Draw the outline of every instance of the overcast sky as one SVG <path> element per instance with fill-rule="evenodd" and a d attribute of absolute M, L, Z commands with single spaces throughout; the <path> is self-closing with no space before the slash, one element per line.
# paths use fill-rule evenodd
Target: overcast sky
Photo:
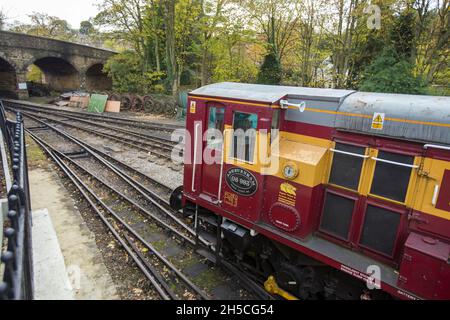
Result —
<path fill-rule="evenodd" d="M 100 0 L 21 0 L 0 0 L 0 8 L 9 18 L 8 23 L 11 23 L 16 20 L 23 22 L 29 22 L 27 15 L 32 13 L 33 11 L 38 12 L 46 13 L 49 15 L 58 17 L 68 21 L 73 28 L 78 28 L 81 21 L 86 20 L 96 15 L 97 9 L 95 5 L 101 2 Z"/>

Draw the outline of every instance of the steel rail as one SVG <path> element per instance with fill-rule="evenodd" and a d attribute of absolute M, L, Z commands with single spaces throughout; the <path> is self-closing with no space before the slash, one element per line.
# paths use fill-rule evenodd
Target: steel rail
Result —
<path fill-rule="evenodd" d="M 108 159 L 108 161 L 117 163 L 121 166 L 126 168 L 128 170 L 134 172 L 132 173 L 138 175 L 142 178 L 148 180 L 152 184 L 156 185 L 157 187 L 165 189 L 170 194 L 173 190 L 169 187 L 139 171 L 124 162 L 113 157 L 86 142 L 81 140 L 66 132 L 65 133 L 80 144 L 89 148 L 102 157 Z M 43 125 L 42 126 L 27 128 L 29 130 L 33 130 L 34 133 L 36 130 L 48 128 L 47 124 L 41 120 L 31 120 Z M 166 200 L 161 198 L 161 201 L 169 205 L 169 202 Z M 142 185 L 150 194 L 152 191 Z M 140 184 L 139 182 L 135 181 L 135 182 Z"/>
<path fill-rule="evenodd" d="M 69 134 L 58 129 L 38 119 L 35 119 L 38 123 L 45 124 L 51 129 L 69 140 L 85 150 L 96 159 L 102 163 L 119 176 L 146 199 L 150 202 L 167 217 L 171 219 L 185 231 L 195 237 L 195 231 L 176 216 L 176 211 L 172 210 L 167 201 L 157 194 L 147 188 L 115 166 L 95 153 L 99 151 L 86 146 L 83 142 Z M 56 150 L 60 155 L 95 178 L 109 189 L 119 195 L 133 205 L 137 207 L 149 216 L 154 219 L 165 228 L 171 229 L 173 233 L 184 241 L 186 241 L 193 246 L 195 243 L 194 239 L 187 238 L 184 234 L 173 228 L 169 225 L 137 203 L 116 189 L 112 187 L 106 182 L 99 178 L 93 173 L 89 172 L 74 161 L 68 156 L 61 152 Z M 208 242 L 200 236 L 200 241 L 205 244 Z"/>
<path fill-rule="evenodd" d="M 145 152 L 152 152 L 150 153 L 171 161 L 171 154 L 165 154 L 151 150 L 156 148 L 150 144 L 135 140 L 123 137 L 116 137 L 106 133 L 91 129 L 78 126 L 74 124 L 59 120 L 53 119 L 46 117 L 38 117 L 29 113 L 29 112 L 22 111 L 21 113 L 25 116 L 29 117 L 33 119 L 37 119 L 42 118 L 61 125 L 71 127 L 75 129 L 87 132 L 92 133 L 101 137 L 118 142 L 118 143 L 126 145 L 132 148 L 138 149 Z M 150 149 L 137 145 L 134 143 L 136 143 L 150 147 Z M 157 150 L 162 148 L 156 147 Z"/>
<path fill-rule="evenodd" d="M 149 211 L 132 199 L 118 190 L 102 179 L 98 177 L 93 173 L 84 168 L 62 152 L 55 149 L 54 151 L 85 172 L 93 177 L 102 184 L 113 192 L 114 192 L 134 206 L 139 209 L 163 227 L 169 230 L 182 240 L 194 245 L 195 245 L 195 241 L 179 231 L 156 215 Z M 161 207 L 161 205 L 149 197 L 139 189 L 135 187 L 135 190 L 154 204 L 162 212 L 178 224 L 185 231 L 195 237 L 195 231 L 189 227 L 176 217 L 169 211 Z M 54 127 L 50 125 L 48 126 L 57 133 L 83 148 L 91 155 L 95 158 L 96 156 L 93 151 L 79 144 L 77 140 L 74 138 Z M 111 165 L 103 159 L 102 163 L 115 173 L 124 176 L 125 175 Z M 134 187 L 130 180 L 134 180 L 130 177 L 126 177 L 125 181 L 132 187 Z"/>
<path fill-rule="evenodd" d="M 26 111 L 27 113 L 31 113 L 38 117 L 37 113 L 38 114 L 50 114 L 50 115 L 69 119 L 77 121 L 91 125 L 109 130 L 111 130 L 134 136 L 138 138 L 146 139 L 147 140 L 159 144 L 167 148 L 172 148 L 176 143 L 170 140 L 148 135 L 147 134 L 139 133 L 134 131 L 121 128 L 109 125 L 101 124 L 96 122 L 90 121 L 92 120 L 81 119 L 75 116 L 59 115 L 57 111 L 54 112 L 37 110 L 31 111 Z M 22 107 L 17 108 L 22 110 Z M 30 109 L 24 108 L 28 110 Z"/>
<path fill-rule="evenodd" d="M 172 131 L 178 129 L 185 127 L 184 126 L 173 124 L 162 124 L 147 120 L 125 119 L 122 117 L 118 117 L 110 115 L 91 113 L 93 112 L 63 110 L 45 106 L 41 105 L 38 106 L 30 104 L 26 104 L 22 101 L 13 100 L 7 99 L 2 100 L 8 104 L 12 104 L 40 110 L 40 109 L 44 109 L 50 111 L 56 111 L 62 113 L 70 114 L 92 119 L 93 118 L 106 122 L 118 123 L 122 123 L 129 126 L 131 122 L 132 123 L 139 127 L 146 129 L 152 128 L 155 129 L 167 131 Z"/>
<path fill-rule="evenodd" d="M 149 269 L 165 290 L 172 300 L 179 300 L 178 298 L 166 281 L 161 275 L 148 261 L 142 254 L 141 252 L 133 242 L 131 238 L 125 234 L 124 233 L 124 237 L 127 241 L 131 248 L 135 251 L 137 255 L 145 266 Z"/>
<path fill-rule="evenodd" d="M 269 293 L 250 276 L 246 273 L 240 270 L 232 263 L 222 259 L 220 261 L 220 265 L 227 270 L 232 274 L 237 276 L 248 290 L 254 292 L 260 299 L 265 300 L 274 300 L 274 297 Z"/>
<path fill-rule="evenodd" d="M 77 163 L 69 157 L 65 156 L 61 152 L 61 155 L 74 165 L 84 172 L 88 175 L 94 178 L 103 185 L 114 193 L 115 193 L 128 202 L 133 206 L 137 208 L 151 218 L 156 222 L 162 227 L 169 230 L 182 240 L 187 242 L 191 244 L 191 245 L 195 245 L 195 241 L 179 231 L 157 216 L 146 209 L 140 204 L 135 201 L 128 196 L 123 193 L 116 188 L 109 185 L 109 183 Z M 57 149 L 55 152 L 60 153 Z"/>
<path fill-rule="evenodd" d="M 169 188 L 131 167 L 116 159 L 96 149 L 87 143 L 80 140 L 72 136 L 66 132 L 62 132 L 58 129 L 41 120 L 37 119 L 38 123 L 42 123 L 56 131 L 60 132 L 67 137 L 84 149 L 92 149 L 88 151 L 98 160 L 105 164 L 113 166 L 117 171 L 136 183 L 134 187 L 142 188 L 141 192 L 148 192 L 167 204 L 167 201 L 163 199 L 128 175 L 124 174 L 122 170 L 119 169 L 108 161 L 106 159 L 100 160 L 101 156 L 105 156 L 125 167 L 129 170 L 137 174 L 146 178 L 160 186 L 162 186 L 169 190 Z M 225 262 L 220 264 L 224 270 L 229 272 L 232 275 L 237 276 L 247 290 L 255 293 L 260 299 L 272 299 L 273 297 L 262 289 L 260 285 L 255 281 L 244 271 L 239 270 L 237 267 L 227 262 Z M 71 162 L 73 160 L 67 157 Z M 145 259 L 141 261 L 145 263 Z M 54 151 L 58 152 L 60 151 L 56 150 Z"/>
<path fill-rule="evenodd" d="M 74 171 L 64 164 L 65 167 L 72 173 L 74 177 L 78 182 L 82 184 L 85 189 L 90 192 L 97 202 L 101 204 L 103 208 L 107 211 L 124 227 L 146 247 L 153 254 L 165 265 L 191 289 L 202 299 L 208 299 L 208 296 L 190 280 L 177 268 L 166 258 L 140 235 L 113 210 L 107 205 L 99 198 L 95 194 L 81 179 Z M 55 154 L 61 153 L 51 146 L 47 145 L 58 159 Z M 33 138 L 41 139 L 30 132 L 29 133 Z M 62 159 L 59 158 L 60 162 L 63 163 Z M 45 142 L 41 140 L 41 142 L 45 144 Z"/>
<path fill-rule="evenodd" d="M 86 147 L 91 149 L 97 154 L 106 159 L 109 163 L 114 162 L 125 168 L 130 171 L 134 174 L 139 176 L 144 179 L 150 181 L 148 182 L 155 185 L 159 188 L 165 189 L 169 195 L 173 191 L 171 188 L 152 178 L 134 168 L 127 164 L 109 155 L 104 152 L 99 150 L 90 144 L 75 137 L 67 133 L 68 136 L 70 136 L 76 140 L 81 144 Z M 169 206 L 169 201 L 162 198 L 153 191 L 144 186 L 143 184 L 134 179 L 134 183 L 135 183 L 145 190 L 143 191 L 155 196 L 158 197 L 161 202 Z"/>
<path fill-rule="evenodd" d="M 156 280 L 154 276 L 150 273 L 148 271 L 144 265 L 133 251 L 122 238 L 113 226 L 109 222 L 92 200 L 86 193 L 83 189 L 84 188 L 89 191 L 90 189 L 80 180 L 76 179 L 76 175 L 55 155 L 47 147 L 42 140 L 30 132 L 28 130 L 28 133 L 39 146 L 51 157 L 58 166 L 72 182 L 75 187 L 76 187 L 112 234 L 121 245 L 127 252 L 134 261 L 139 268 L 146 277 L 152 284 L 160 296 L 165 300 L 170 300 L 170 297 Z"/>
<path fill-rule="evenodd" d="M 110 125 L 98 123 L 91 120 L 87 120 L 87 117 L 82 117 L 65 115 L 61 115 L 61 117 L 65 117 L 70 119 L 97 126 L 117 131 L 135 136 L 139 138 L 143 138 L 153 142 L 162 144 L 168 146 L 172 146 L 176 143 L 169 139 L 156 136 L 143 133 L 128 129 L 121 128 L 117 126 Z M 51 114 L 55 114 L 55 112 L 47 111 L 36 111 L 40 113 Z"/>

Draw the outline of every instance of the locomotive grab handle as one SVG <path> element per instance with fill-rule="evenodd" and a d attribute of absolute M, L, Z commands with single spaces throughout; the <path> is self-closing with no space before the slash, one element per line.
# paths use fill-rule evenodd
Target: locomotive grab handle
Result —
<path fill-rule="evenodd" d="M 370 157 L 369 155 L 363 155 L 349 152 L 338 150 L 331 148 L 329 150 L 336 153 L 344 154 L 348 155 L 362 158 L 366 159 Z"/>
<path fill-rule="evenodd" d="M 434 205 L 435 206 L 437 202 L 437 198 L 439 193 L 439 185 L 436 184 L 435 186 L 433 195 L 432 200 L 432 205 Z"/>
<path fill-rule="evenodd" d="M 397 162 L 384 159 L 373 157 L 371 157 L 371 159 L 377 161 L 391 164 L 400 166 L 412 168 L 416 169 L 420 167 L 417 165 L 413 165 Z"/>
<path fill-rule="evenodd" d="M 426 144 L 422 147 L 425 149 L 431 148 L 438 149 L 446 150 L 450 150 L 450 147 L 446 146 L 437 145 L 431 144 Z"/>
<path fill-rule="evenodd" d="M 196 192 L 195 187 L 195 178 L 197 159 L 197 144 L 198 136 L 197 134 L 198 130 L 197 130 L 200 125 L 200 123 L 196 123 L 195 125 L 194 132 L 194 152 L 193 167 L 191 183 L 191 190 L 192 192 Z"/>
<path fill-rule="evenodd" d="M 221 164 L 220 168 L 219 185 L 217 200 L 217 202 L 219 205 L 222 201 L 221 202 L 222 183 L 223 173 L 224 163 L 225 155 L 224 157 L 225 149 L 225 140 L 227 129 L 224 130 L 224 131 L 221 152 Z"/>

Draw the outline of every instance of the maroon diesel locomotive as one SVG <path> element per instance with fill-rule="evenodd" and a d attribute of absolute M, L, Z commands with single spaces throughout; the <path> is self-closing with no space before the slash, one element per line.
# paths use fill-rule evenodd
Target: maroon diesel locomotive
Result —
<path fill-rule="evenodd" d="M 184 185 L 173 194 L 171 201 L 174 207 L 194 217 L 199 240 L 199 251 L 214 261 L 221 259 L 232 261 L 261 279 L 269 278 L 285 291 L 283 296 L 304 299 L 373 299 L 391 297 L 406 299 L 450 299 L 450 98 L 438 97 L 358 92 L 349 90 L 321 89 L 229 83 L 217 83 L 195 90 L 189 94 L 186 127 Z"/>

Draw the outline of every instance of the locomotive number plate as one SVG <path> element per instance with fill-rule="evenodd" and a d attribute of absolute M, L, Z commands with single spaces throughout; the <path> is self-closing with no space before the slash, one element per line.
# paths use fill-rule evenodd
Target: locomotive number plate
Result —
<path fill-rule="evenodd" d="M 257 191 L 258 185 L 256 178 L 252 173 L 247 170 L 240 168 L 230 168 L 226 173 L 226 182 L 229 187 L 236 193 L 243 196 L 251 196 Z"/>

